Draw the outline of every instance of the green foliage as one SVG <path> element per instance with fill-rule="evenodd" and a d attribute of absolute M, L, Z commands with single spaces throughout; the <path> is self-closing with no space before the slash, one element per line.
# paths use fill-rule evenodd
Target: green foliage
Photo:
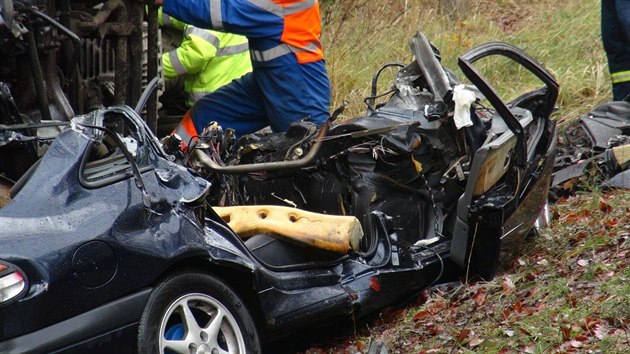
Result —
<path fill-rule="evenodd" d="M 607 194 L 582 194 L 568 200 L 563 200 L 552 208 L 554 219 L 549 228 L 524 246 L 525 253 L 513 263 L 513 267 L 490 282 L 455 286 L 440 286 L 422 294 L 421 305 L 408 307 L 396 316 L 384 316 L 397 311 L 384 310 L 379 319 L 368 324 L 369 332 L 355 333 L 354 348 L 362 348 L 370 338 L 384 339 L 391 353 L 554 353 L 581 352 L 627 353 L 630 346 L 630 282 L 630 210 L 628 206 L 630 191 L 615 191 Z M 355 353 L 348 346 L 333 344 L 327 349 L 311 349 L 305 353 Z"/>
<path fill-rule="evenodd" d="M 305 353 L 352 353 L 360 351 L 372 337 L 384 340 L 392 353 L 468 353 L 472 352 L 513 353 L 585 352 L 626 353 L 630 345 L 630 207 L 630 191 L 603 192 L 594 188 L 589 192 L 559 203 L 553 208 L 554 220 L 548 230 L 524 247 L 525 253 L 510 270 L 490 282 L 452 288 L 439 287 L 423 294 L 419 305 L 397 310 L 384 310 L 379 319 L 364 325 L 356 323 L 354 333 L 346 333 L 345 346 L 335 342 Z M 548 68 L 556 77 L 561 87 L 556 120 L 562 122 L 571 121 L 611 97 L 605 54 L 601 46 L 599 1 L 593 0 L 469 0 L 465 10 L 453 13 L 439 6 L 447 0 L 322 0 L 323 39 L 333 90 L 333 107 L 349 100 L 348 117 L 364 113 L 363 99 L 368 96 L 373 73 L 385 62 L 410 62 L 412 58 L 407 42 L 419 29 L 440 49 L 444 65 L 455 71 L 457 57 L 472 47 L 491 41 L 503 41 L 519 47 Z M 500 62 L 481 63 L 483 74 L 493 81 L 506 80 L 510 85 L 499 88 L 501 94 L 509 96 L 530 88 L 534 81 L 513 68 Z M 386 91 L 392 83 L 382 80 L 380 92 Z"/>
<path fill-rule="evenodd" d="M 522 49 L 544 65 L 555 75 L 561 86 L 557 118 L 561 121 L 570 120 L 599 104 L 610 99 L 610 87 L 605 57 L 601 44 L 599 18 L 599 1 L 592 0 L 484 1 L 462 1 L 468 5 L 454 13 L 446 10 L 440 5 L 447 2 L 443 0 L 336 0 L 322 1 L 323 32 L 322 36 L 332 88 L 332 108 L 338 107 L 345 99 L 351 102 L 345 116 L 356 116 L 366 111 L 362 100 L 369 95 L 371 78 L 379 66 L 387 62 L 409 63 L 413 58 L 407 42 L 417 31 L 421 31 L 440 49 L 444 65 L 460 74 L 456 64 L 457 57 L 472 47 L 491 41 L 504 41 Z M 516 92 L 520 93 L 532 87 L 533 78 L 522 78 L 509 67 L 489 64 L 485 74 L 491 71 L 492 77 L 510 82 L 508 96 Z M 390 87 L 394 72 L 383 74 L 379 91 L 384 92 Z"/>

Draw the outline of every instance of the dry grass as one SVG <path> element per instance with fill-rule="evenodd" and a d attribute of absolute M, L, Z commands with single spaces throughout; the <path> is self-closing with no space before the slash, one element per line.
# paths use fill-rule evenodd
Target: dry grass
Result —
<path fill-rule="evenodd" d="M 383 309 L 379 319 L 357 324 L 360 330 L 347 332 L 345 341 L 334 339 L 309 349 L 306 354 L 343 353 L 355 353 L 363 351 L 371 338 L 378 338 L 386 343 L 390 353 L 595 353 L 627 353 L 630 346 L 630 257 L 630 191 L 618 191 L 607 194 L 593 192 L 562 201 L 553 208 L 554 220 L 548 229 L 525 246 L 526 252 L 514 262 L 513 267 L 490 282 L 467 285 L 437 287 L 419 297 L 420 305 L 413 305 L 403 309 Z"/>
<path fill-rule="evenodd" d="M 484 1 L 469 1 L 466 12 L 457 16 L 449 15 L 439 5 L 439 0 L 329 0 L 322 3 L 322 15 L 324 23 L 322 40 L 326 51 L 327 64 L 332 84 L 332 106 L 337 107 L 345 100 L 351 102 L 345 116 L 350 117 L 362 114 L 365 108 L 362 100 L 369 95 L 371 77 L 380 65 L 387 62 L 409 62 L 413 59 L 408 46 L 408 41 L 419 29 L 440 49 L 445 66 L 457 72 L 456 58 L 470 48 L 491 41 L 504 41 L 522 49 L 544 65 L 555 75 L 561 86 L 557 119 L 565 121 L 585 112 L 597 104 L 610 99 L 610 91 L 605 56 L 601 44 L 599 24 L 599 1 L 592 0 Z M 495 77 L 509 80 L 511 90 L 522 91 L 533 84 L 526 79 L 513 80 L 509 70 L 493 68 Z"/>
<path fill-rule="evenodd" d="M 526 253 L 514 263 L 513 267 L 490 282 L 465 286 L 439 287 L 423 294 L 415 305 L 399 309 L 384 309 L 376 319 L 357 323 L 340 337 L 314 346 L 305 353 L 358 353 L 364 351 L 370 339 L 382 339 L 391 353 L 565 353 L 570 352 L 627 353 L 630 347 L 630 266 L 630 191 L 618 191 L 607 194 L 594 190 L 556 204 L 553 209 L 554 219 L 549 228 L 525 247 Z M 396 61 L 408 63 L 412 58 L 406 41 L 419 29 L 441 50 L 444 65 L 454 70 L 457 56 L 476 45 L 495 40 L 507 42 L 521 48 L 544 65 L 555 75 L 561 86 L 556 119 L 561 122 L 570 121 L 611 97 L 605 57 L 601 44 L 599 25 L 599 0 L 471 1 L 464 15 L 448 16 L 436 0 L 331 0 L 323 1 L 324 35 L 328 66 L 333 86 L 333 104 L 337 107 L 344 99 L 350 102 L 347 117 L 364 113 L 363 97 L 368 96 L 371 76 L 382 63 Z M 511 79 L 517 72 L 509 67 L 492 63 L 484 68 L 485 74 L 494 80 L 507 79 L 508 85 L 500 90 L 506 95 L 522 91 L 533 84 L 528 78 Z"/>

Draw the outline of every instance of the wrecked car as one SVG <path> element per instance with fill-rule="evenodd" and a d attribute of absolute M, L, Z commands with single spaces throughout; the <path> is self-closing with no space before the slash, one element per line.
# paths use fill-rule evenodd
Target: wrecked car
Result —
<path fill-rule="evenodd" d="M 555 80 L 541 65 L 520 50 L 506 43 L 491 43 L 474 48 L 459 58 L 459 66 L 469 82 L 465 85 L 440 64 L 439 51 L 420 33 L 409 41 L 414 60 L 399 67 L 391 93 L 377 93 L 375 84 L 366 115 L 341 122 L 331 121 L 319 127 L 299 121 L 286 132 L 249 134 L 237 140 L 228 128 L 209 125 L 195 145 L 175 143 L 166 150 L 155 136 L 161 125 L 149 104 L 156 80 L 146 82 L 147 89 L 119 92 L 119 75 L 112 81 L 111 72 L 95 70 L 87 77 L 84 69 L 101 62 L 87 60 L 84 43 L 97 43 L 101 55 L 109 40 L 124 51 L 144 30 L 125 20 L 141 3 L 114 1 L 105 4 L 57 1 L 52 8 L 34 2 L 27 5 L 2 0 L 1 49 L 11 54 L 4 64 L 23 69 L 2 71 L 0 94 L 0 353 L 80 352 L 261 353 L 261 344 L 313 324 L 366 315 L 384 306 L 409 299 L 423 289 L 450 276 L 489 279 L 516 254 L 544 209 L 553 167 L 556 137 L 554 122 L 550 120 L 559 89 Z M 495 56 L 506 57 L 538 78 L 542 86 L 506 102 L 473 65 L 480 60 Z M 127 59 L 116 67 L 124 73 L 138 68 Z M 59 59 L 69 52 L 74 61 Z"/>
<path fill-rule="evenodd" d="M 550 195 L 550 200 L 554 201 L 571 195 L 587 186 L 609 189 L 613 188 L 630 189 L 630 101 L 613 101 L 604 103 L 581 117 L 559 135 L 558 153 L 554 165 Z"/>

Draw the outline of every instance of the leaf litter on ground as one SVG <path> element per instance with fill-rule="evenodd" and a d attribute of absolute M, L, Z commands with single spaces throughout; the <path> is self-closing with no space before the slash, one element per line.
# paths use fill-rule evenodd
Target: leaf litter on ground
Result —
<path fill-rule="evenodd" d="M 605 194 L 595 192 L 561 200 L 553 207 L 552 214 L 556 216 L 549 226 L 522 248 L 528 251 L 513 262 L 512 266 L 491 281 L 465 285 L 454 283 L 438 285 L 421 293 L 416 303 L 403 308 L 384 310 L 388 316 L 355 325 L 358 329 L 348 334 L 353 340 L 349 346 L 334 340 L 329 343 L 321 343 L 303 353 L 362 353 L 357 347 L 364 347 L 372 339 L 382 340 L 390 353 L 458 353 L 481 352 L 508 353 L 564 353 L 579 352 L 628 353 L 630 346 L 630 201 L 630 191 L 615 191 Z"/>

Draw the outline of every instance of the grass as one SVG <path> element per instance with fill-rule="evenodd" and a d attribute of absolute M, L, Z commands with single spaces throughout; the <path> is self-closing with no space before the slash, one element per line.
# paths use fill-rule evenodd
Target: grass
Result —
<path fill-rule="evenodd" d="M 384 309 L 375 319 L 355 323 L 354 329 L 312 347 L 305 353 L 364 353 L 371 338 L 385 341 L 390 353 L 562 353 L 569 352 L 628 353 L 630 345 L 630 191 L 605 192 L 595 189 L 567 200 L 562 200 L 552 208 L 554 222 L 524 248 L 525 253 L 506 271 L 488 283 L 442 286 L 423 293 L 416 303 L 405 308 Z M 364 114 L 363 99 L 368 96 L 372 75 L 381 64 L 388 62 L 409 63 L 412 59 L 407 42 L 419 29 L 439 48 L 446 68 L 456 69 L 457 56 L 475 46 L 491 41 L 503 41 L 519 47 L 548 68 L 555 76 L 561 87 L 555 119 L 563 126 L 611 97 L 605 55 L 601 43 L 599 24 L 600 1 L 590 0 L 522 0 L 469 1 L 466 11 L 451 15 L 438 0 L 322 0 L 323 40 L 333 91 L 333 108 L 348 100 L 345 118 Z M 522 92 L 537 83 L 503 62 L 482 63 L 481 71 L 493 82 L 502 80 L 507 83 L 498 87 L 501 94 L 507 96 Z M 379 89 L 383 92 L 392 84 L 384 79 Z"/>
<path fill-rule="evenodd" d="M 548 68 L 558 80 L 561 88 L 556 118 L 561 122 L 569 121 L 598 104 L 610 99 L 610 87 L 605 56 L 601 43 L 599 20 L 599 1 L 592 0 L 484 1 L 470 1 L 466 12 L 458 16 L 448 15 L 437 0 L 410 1 L 400 0 L 329 0 L 322 3 L 323 32 L 322 36 L 332 88 L 332 108 L 337 107 L 346 99 L 349 103 L 345 117 L 358 116 L 366 110 L 362 100 L 368 95 L 372 76 L 381 64 L 392 62 L 408 63 L 413 59 L 407 42 L 417 31 L 421 31 L 440 49 L 444 65 L 462 76 L 456 65 L 457 57 L 473 47 L 491 41 L 503 41 L 519 47 Z M 506 80 L 509 89 L 519 93 L 532 86 L 531 78 L 515 78 L 509 68 L 491 66 L 485 71 L 492 74 L 492 81 Z M 382 92 L 391 85 L 391 81 L 383 79 Z"/>
<path fill-rule="evenodd" d="M 361 329 L 345 334 L 351 338 L 341 345 L 337 338 L 309 349 L 305 353 L 355 353 L 365 349 L 371 337 L 385 341 L 390 353 L 564 353 L 568 352 L 627 353 L 630 346 L 630 208 L 630 191 L 615 191 L 610 193 L 585 193 L 559 203 L 553 207 L 554 220 L 548 228 L 523 248 L 527 251 L 506 271 L 490 282 L 465 285 L 437 287 L 421 296 L 418 304 L 402 309 L 385 309 L 379 319 L 358 325 Z"/>

